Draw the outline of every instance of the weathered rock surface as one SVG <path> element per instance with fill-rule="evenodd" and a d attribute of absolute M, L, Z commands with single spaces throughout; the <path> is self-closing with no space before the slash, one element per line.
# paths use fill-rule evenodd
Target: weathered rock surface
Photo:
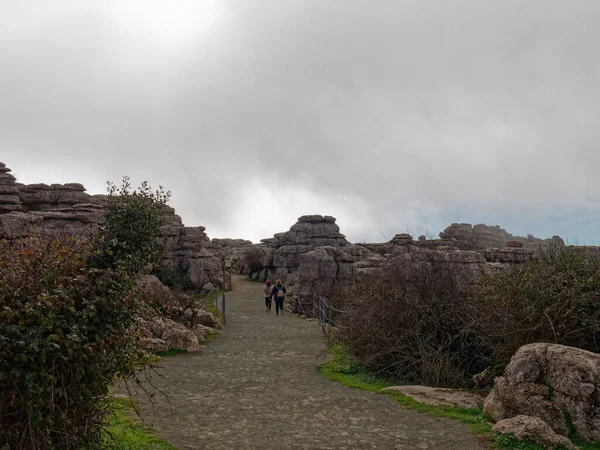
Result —
<path fill-rule="evenodd" d="M 292 309 L 296 310 L 299 300 L 305 309 L 312 307 L 313 293 L 325 296 L 330 294 L 333 288 L 342 289 L 353 284 L 357 273 L 382 264 L 384 259 L 381 255 L 375 254 L 363 247 L 350 244 L 340 231 L 335 218 L 331 216 L 308 215 L 301 216 L 288 232 L 275 234 L 273 239 L 265 239 L 260 241 L 269 248 L 262 264 L 266 267 L 265 277 L 284 280 L 290 294 Z"/>
<path fill-rule="evenodd" d="M 558 447 L 565 448 L 571 450 L 577 449 L 567 437 L 556 434 L 548 424 L 539 418 L 525 415 L 519 415 L 511 418 L 502 420 L 493 426 L 492 431 L 504 434 L 513 434 L 518 440 L 532 440 L 538 443 L 547 449 L 554 449 Z"/>
<path fill-rule="evenodd" d="M 90 195 L 85 192 L 84 186 L 78 183 L 56 184 L 32 184 L 26 185 L 17 183 L 4 163 L 0 163 L 0 217 L 3 217 L 0 223 L 0 239 L 18 239 L 30 237 L 34 234 L 71 235 L 82 236 L 96 231 L 105 214 L 107 199 L 107 195 Z M 182 271 L 188 276 L 196 288 L 206 290 L 205 286 L 212 287 L 223 285 L 223 277 L 219 265 L 218 255 L 212 250 L 210 240 L 204 232 L 205 227 L 185 227 L 172 208 L 165 208 L 165 225 L 162 230 L 165 241 L 165 256 L 162 262 L 164 267 Z M 8 214 L 21 211 L 26 214 Z"/>
<path fill-rule="evenodd" d="M 224 282 L 218 256 L 212 250 L 210 240 L 204 231 L 206 227 L 184 227 L 180 216 L 176 215 L 173 208 L 165 207 L 164 219 L 165 223 L 161 229 L 162 234 L 165 240 L 165 254 L 161 263 L 164 267 L 187 274 L 193 284 L 200 289 L 209 283 L 213 285 L 222 286 Z"/>
<path fill-rule="evenodd" d="M 550 239 L 543 240 L 529 235 L 526 237 L 514 236 L 498 226 L 489 226 L 482 224 L 473 225 L 466 223 L 453 223 L 438 235 L 443 239 L 453 239 L 465 244 L 471 249 L 485 249 L 490 248 L 517 247 L 519 242 L 525 247 L 534 248 L 540 245 L 547 245 L 551 243 L 564 246 L 564 242 L 559 236 L 554 236 Z"/>
<path fill-rule="evenodd" d="M 5 164 L 0 162 L 0 214 L 21 211 L 22 207 L 18 194 L 18 190 L 16 186 L 16 180 L 14 176 L 10 174 L 11 170 Z"/>
<path fill-rule="evenodd" d="M 207 334 L 217 331 L 222 325 L 210 312 L 196 309 L 188 312 L 195 317 L 192 325 L 188 320 L 175 321 L 159 315 L 151 306 L 141 307 L 139 321 L 144 331 L 143 341 L 150 351 L 165 351 L 169 349 L 184 349 L 190 351 L 199 351 L 199 342 L 202 342 Z M 164 286 L 155 275 L 144 275 L 139 277 L 136 282 L 139 294 L 144 302 L 161 305 L 165 305 L 172 308 L 177 308 L 178 303 L 175 295 L 168 287 Z M 187 326 L 179 322 L 187 322 Z"/>
<path fill-rule="evenodd" d="M 12 212 L 14 213 L 2 214 L 0 216 L 0 240 L 5 239 L 10 241 L 14 241 L 23 239 L 32 238 L 38 234 L 43 220 L 41 217 L 29 214 L 18 212 Z"/>
<path fill-rule="evenodd" d="M 72 234 L 78 234 L 95 231 L 104 214 L 106 202 L 106 196 L 93 196 L 86 193 L 84 187 L 76 182 L 62 185 L 58 184 L 49 185 L 43 184 L 33 184 L 27 185 L 17 184 L 19 191 L 18 195 L 21 203 L 23 211 L 41 217 L 43 221 L 43 226 L 46 231 L 51 233 Z"/>
<path fill-rule="evenodd" d="M 484 403 L 484 411 L 497 421 L 521 415 L 538 417 L 548 424 L 557 434 L 566 435 L 568 430 L 568 416 L 578 435 L 587 440 L 600 440 L 600 355 L 576 348 L 553 344 L 537 343 L 521 347 L 515 354 L 506 368 L 504 377 L 496 378 L 493 390 Z"/>
<path fill-rule="evenodd" d="M 452 406 L 472 409 L 479 408 L 483 403 L 488 393 L 463 390 L 408 385 L 406 386 L 394 386 L 383 389 L 383 391 L 396 391 L 408 396 L 421 403 L 432 405 Z"/>

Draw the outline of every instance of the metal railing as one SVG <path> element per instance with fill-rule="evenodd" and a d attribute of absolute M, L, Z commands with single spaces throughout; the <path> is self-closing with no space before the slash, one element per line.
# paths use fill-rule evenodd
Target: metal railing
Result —
<path fill-rule="evenodd" d="M 296 314 L 317 319 L 323 333 L 327 338 L 327 343 L 330 344 L 332 340 L 332 336 L 340 326 L 337 321 L 339 315 L 345 312 L 336 308 L 335 308 L 331 300 L 319 295 L 313 293 L 313 302 L 302 302 L 300 298 L 297 299 L 296 304 Z"/>

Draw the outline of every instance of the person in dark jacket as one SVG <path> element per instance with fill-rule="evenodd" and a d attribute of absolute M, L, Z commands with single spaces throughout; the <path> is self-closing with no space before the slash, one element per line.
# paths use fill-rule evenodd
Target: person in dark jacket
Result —
<path fill-rule="evenodd" d="M 279 315 L 279 310 L 281 310 L 281 315 L 283 315 L 283 306 L 286 290 L 285 286 L 282 284 L 281 280 L 277 280 L 276 283 L 271 292 L 271 298 L 275 298 L 276 315 Z"/>

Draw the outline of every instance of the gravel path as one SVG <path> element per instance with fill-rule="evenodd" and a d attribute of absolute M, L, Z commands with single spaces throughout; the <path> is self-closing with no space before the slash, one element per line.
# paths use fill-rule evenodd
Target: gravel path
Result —
<path fill-rule="evenodd" d="M 433 418 L 401 407 L 387 396 L 345 387 L 318 374 L 314 369 L 326 356 L 317 357 L 325 348 L 318 324 L 290 314 L 275 316 L 274 307 L 269 315 L 265 310 L 261 284 L 249 282 L 242 278 L 234 278 L 234 291 L 227 293 L 227 324 L 220 336 L 199 352 L 171 357 L 158 372 L 163 376 L 155 380 L 157 385 L 169 398 L 159 397 L 152 413 L 153 423 L 159 434 L 181 449 L 425 449 L 470 450 L 488 448 L 470 435 L 467 428 L 458 422 Z"/>

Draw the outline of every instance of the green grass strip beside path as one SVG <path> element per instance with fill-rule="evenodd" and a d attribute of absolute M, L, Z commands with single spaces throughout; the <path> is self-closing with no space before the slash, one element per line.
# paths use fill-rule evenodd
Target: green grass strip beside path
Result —
<path fill-rule="evenodd" d="M 334 345 L 329 348 L 329 352 L 334 358 L 316 367 L 318 372 L 331 380 L 339 382 L 348 387 L 369 391 L 379 394 L 389 396 L 403 406 L 432 416 L 458 420 L 468 425 L 474 434 L 488 440 L 492 448 L 518 450 L 544 450 L 541 446 L 534 442 L 525 442 L 517 440 L 514 436 L 492 433 L 492 423 L 488 417 L 484 415 L 481 409 L 472 409 L 448 406 L 434 406 L 418 402 L 412 398 L 395 391 L 381 391 L 382 389 L 399 384 L 394 382 L 372 375 L 351 359 L 340 345 Z M 583 450 L 600 450 L 600 443 L 584 443 L 576 439 L 571 440 Z"/>
<path fill-rule="evenodd" d="M 138 450 L 142 449 L 155 450 L 177 450 L 176 448 L 163 439 L 156 435 L 154 431 L 149 427 L 143 426 L 136 417 L 129 398 L 112 398 L 109 400 L 114 412 L 109 418 L 109 426 L 108 431 L 109 435 L 105 437 L 105 442 L 103 446 L 103 450 Z"/>

